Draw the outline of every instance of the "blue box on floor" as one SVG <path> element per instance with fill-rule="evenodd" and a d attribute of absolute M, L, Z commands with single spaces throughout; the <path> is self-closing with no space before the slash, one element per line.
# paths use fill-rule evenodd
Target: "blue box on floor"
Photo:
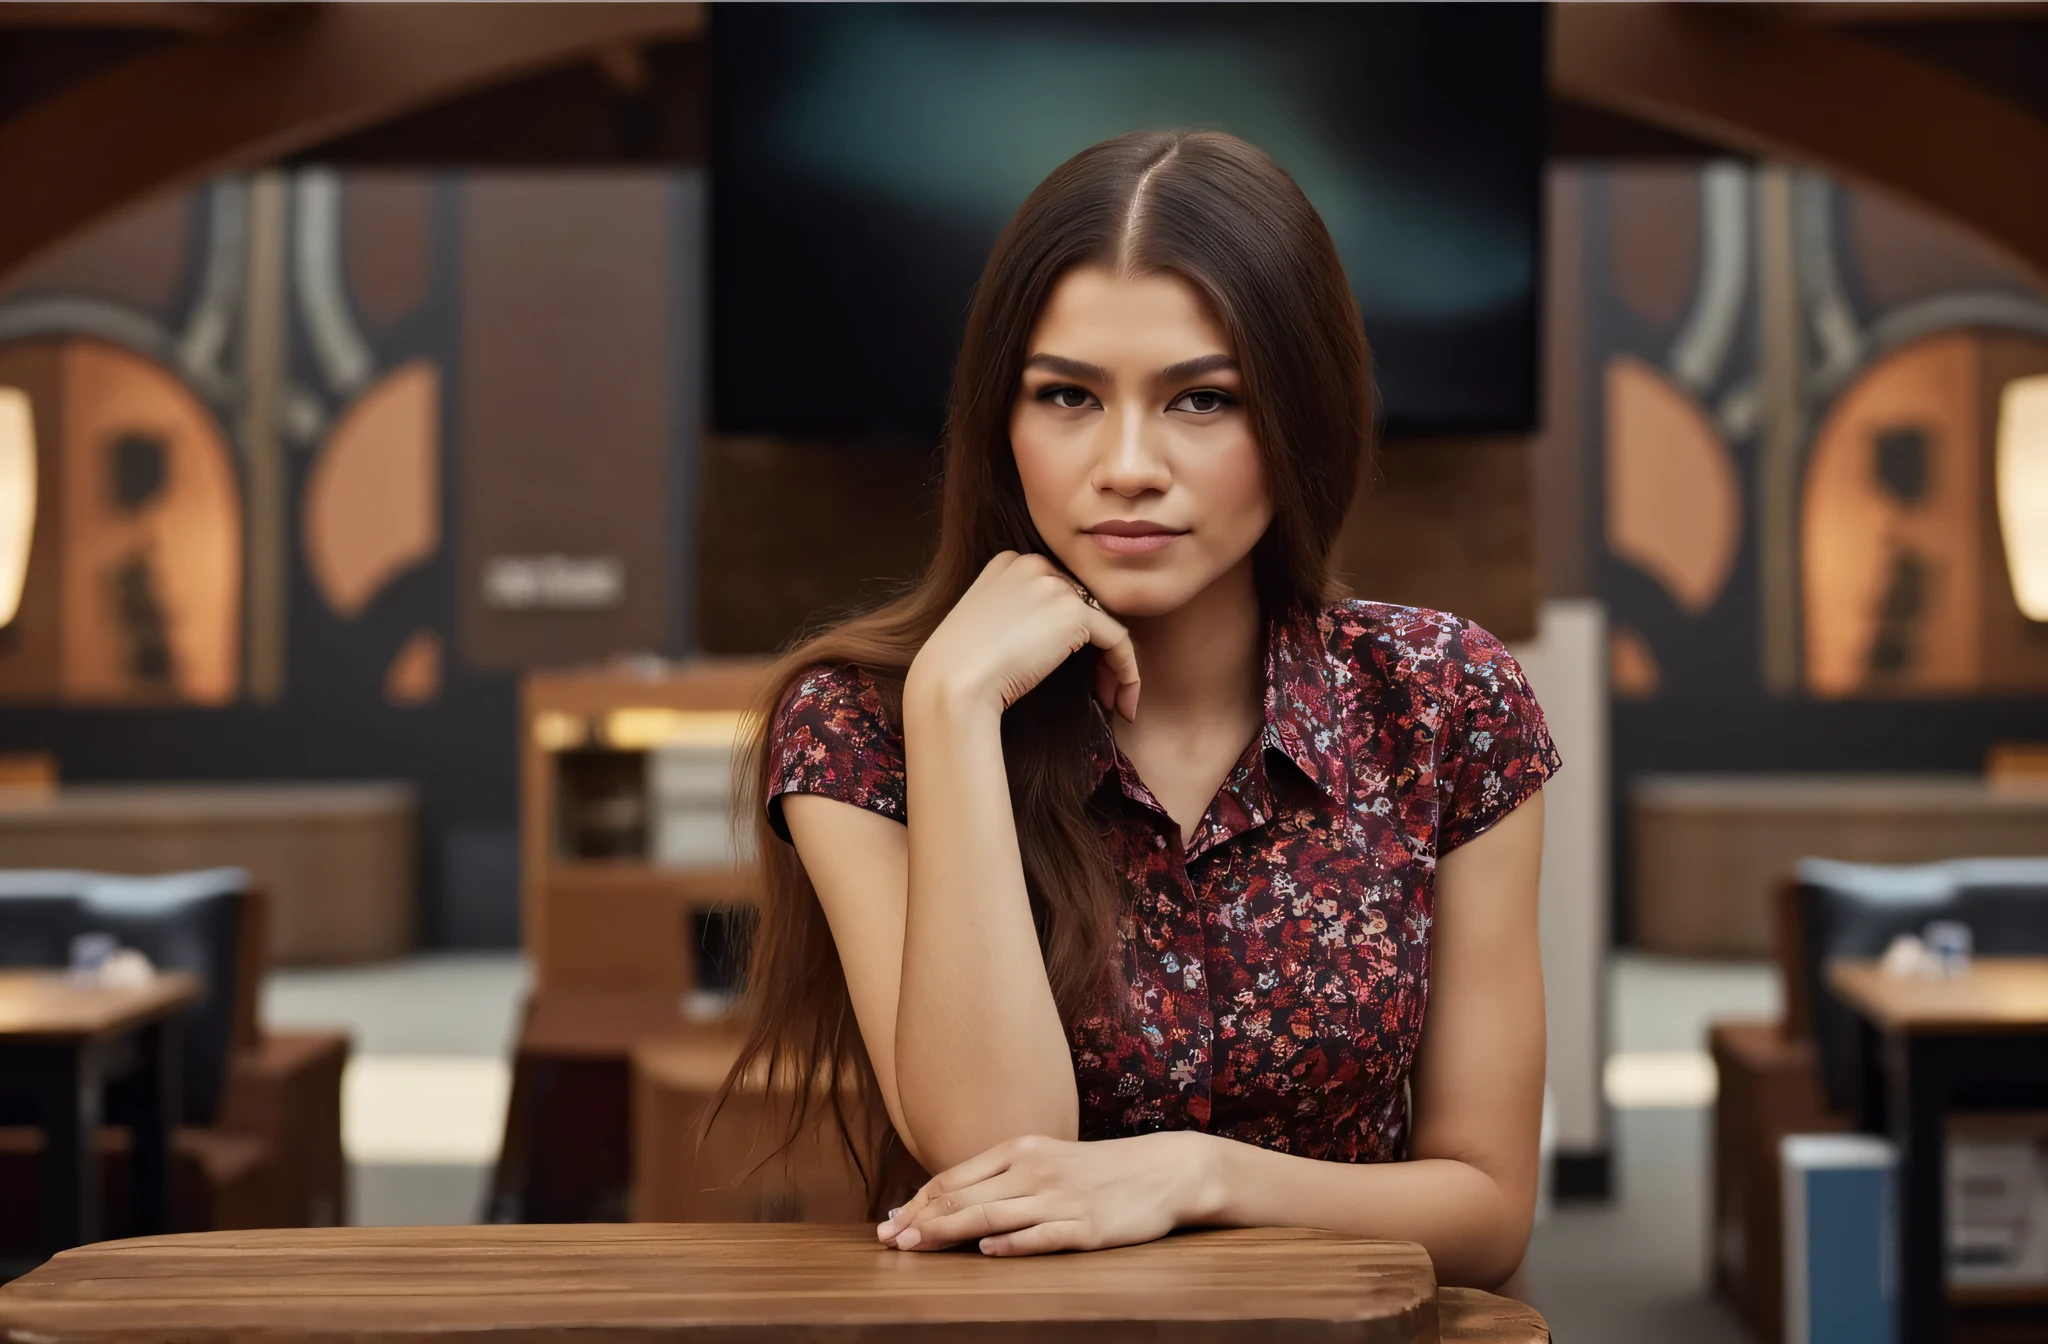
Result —
<path fill-rule="evenodd" d="M 1782 1139 L 1785 1344 L 1895 1344 L 1899 1337 L 1896 1202 L 1897 1149 L 1890 1141 L 1863 1134 L 1790 1135 Z"/>

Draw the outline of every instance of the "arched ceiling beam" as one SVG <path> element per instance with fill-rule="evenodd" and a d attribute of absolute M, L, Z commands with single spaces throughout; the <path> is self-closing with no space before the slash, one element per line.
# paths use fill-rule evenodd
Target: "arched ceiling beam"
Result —
<path fill-rule="evenodd" d="M 209 3 L 186 3 L 181 0 L 9 0 L 0 6 L 0 29 L 41 28 L 76 29 L 110 28 L 199 32 L 232 26 L 241 19 L 233 6 Z"/>
<path fill-rule="evenodd" d="M 222 171 L 252 167 L 455 94 L 627 44 L 687 37 L 703 32 L 703 6 L 692 3 L 408 3 L 224 6 L 248 16 L 242 21 L 133 60 L 36 104 L 0 125 L 0 277 L 59 240 L 135 201 Z"/>
<path fill-rule="evenodd" d="M 1787 22 L 1739 5 L 1568 3 L 1554 9 L 1550 87 L 1558 95 L 1757 156 L 1804 162 L 1919 203 L 1963 225 L 2048 279 L 2048 125 L 1955 77 L 1822 24 Z"/>

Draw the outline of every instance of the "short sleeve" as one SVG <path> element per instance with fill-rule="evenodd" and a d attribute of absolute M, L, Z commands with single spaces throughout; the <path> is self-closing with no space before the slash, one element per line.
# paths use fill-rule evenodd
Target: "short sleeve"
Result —
<path fill-rule="evenodd" d="M 771 726 L 765 802 L 771 827 L 784 841 L 789 839 L 779 799 L 787 793 L 811 793 L 842 801 L 900 822 L 907 820 L 905 773 L 901 734 L 889 725 L 880 691 L 869 674 L 851 665 L 826 665 L 808 670 L 786 695 Z"/>
<path fill-rule="evenodd" d="M 1438 854 L 1446 853 L 1485 832 L 1541 788 L 1563 764 L 1548 731 L 1542 711 L 1518 663 L 1496 637 L 1476 625 L 1463 623 L 1447 655 L 1456 660 L 1451 681 L 1454 699 L 1446 723 L 1447 736 L 1438 774 L 1439 804 Z"/>

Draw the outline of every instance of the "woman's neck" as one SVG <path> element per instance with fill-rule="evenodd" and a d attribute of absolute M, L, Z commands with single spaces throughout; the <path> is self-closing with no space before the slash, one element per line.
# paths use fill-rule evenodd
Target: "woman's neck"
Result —
<path fill-rule="evenodd" d="M 1165 615 L 1126 621 L 1136 654 L 1141 681 L 1140 722 L 1151 716 L 1154 723 L 1232 722 L 1257 706 L 1263 687 L 1263 628 L 1249 556 L 1184 605 Z"/>

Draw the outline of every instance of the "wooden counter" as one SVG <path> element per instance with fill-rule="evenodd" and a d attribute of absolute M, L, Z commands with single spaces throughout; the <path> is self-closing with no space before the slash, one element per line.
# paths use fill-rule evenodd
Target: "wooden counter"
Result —
<path fill-rule="evenodd" d="M 364 1228 L 197 1234 L 106 1243 L 63 1254 L 0 1290 L 0 1336 L 54 1343 L 136 1344 L 176 1337 L 228 1344 L 290 1340 L 358 1344 L 487 1337 L 524 1341 L 803 1341 L 814 1344 L 916 1340 L 977 1344 L 1055 1338 L 1076 1344 L 1167 1339 L 1195 1344 L 1266 1344 L 1271 1341 L 1419 1344 L 1442 1341 L 1535 1344 L 1547 1337 L 1534 1311 L 1477 1294 L 1457 1294 L 1445 1304 L 1453 1332 L 1439 1334 L 1439 1301 L 1429 1260 L 1419 1246 L 1289 1230 L 1206 1231 L 1098 1253 L 995 1260 L 961 1253 L 915 1254 L 882 1249 L 867 1226 L 701 1224 Z"/>
<path fill-rule="evenodd" d="M 416 919 L 416 797 L 411 786 L 396 783 L 266 784 L 76 785 L 45 795 L 0 793 L 0 869 L 78 869 L 125 874 L 150 874 L 228 866 L 247 868 L 268 897 L 269 953 L 273 964 L 344 963 L 394 958 L 413 950 Z"/>
<path fill-rule="evenodd" d="M 2048 789 L 2000 788 L 1975 775 L 1796 775 L 1676 774 L 1639 776 L 1629 791 L 1630 863 L 1629 906 L 1632 942 L 1642 950 L 1673 955 L 1764 957 L 1771 953 L 1772 895 L 1802 857 L 1828 858 L 1847 862 L 1909 864 L 1967 857 L 2048 855 Z"/>

